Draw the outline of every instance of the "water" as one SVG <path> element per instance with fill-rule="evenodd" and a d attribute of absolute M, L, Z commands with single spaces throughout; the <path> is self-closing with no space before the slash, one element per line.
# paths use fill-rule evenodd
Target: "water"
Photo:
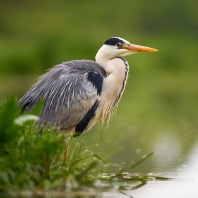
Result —
<path fill-rule="evenodd" d="M 197 144 L 192 151 L 185 163 L 179 167 L 175 167 L 175 172 L 168 173 L 164 175 L 162 175 L 168 178 L 172 178 L 174 179 L 163 181 L 158 181 L 156 180 L 150 181 L 144 186 L 135 190 L 125 190 L 123 194 L 117 191 L 118 190 L 113 190 L 109 192 L 103 192 L 101 196 L 102 198 L 109 197 L 115 197 L 120 198 L 130 196 L 128 197 L 139 198 L 170 198 L 168 197 L 177 198 L 198 198 L 198 144 Z"/>

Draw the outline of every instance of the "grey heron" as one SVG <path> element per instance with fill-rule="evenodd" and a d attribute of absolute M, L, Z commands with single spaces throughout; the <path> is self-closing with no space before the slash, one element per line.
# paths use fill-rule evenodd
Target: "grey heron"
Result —
<path fill-rule="evenodd" d="M 105 120 L 108 123 L 113 110 L 117 107 L 125 88 L 129 71 L 129 66 L 127 61 L 122 57 L 139 52 L 156 52 L 157 50 L 153 48 L 131 44 L 131 43 L 119 37 L 112 37 L 104 42 L 102 46 L 98 51 L 95 58 L 96 61 L 86 60 L 76 60 L 65 62 L 55 66 L 39 78 L 37 82 L 31 87 L 23 97 L 19 100 L 18 105 L 22 105 L 22 112 L 26 109 L 29 113 L 39 101 L 40 99 L 44 98 L 44 104 L 39 118 L 38 123 L 40 129 L 47 125 L 54 127 L 61 131 L 68 132 L 77 132 L 76 135 L 77 136 L 91 129 L 96 122 L 100 121 L 104 124 Z"/>

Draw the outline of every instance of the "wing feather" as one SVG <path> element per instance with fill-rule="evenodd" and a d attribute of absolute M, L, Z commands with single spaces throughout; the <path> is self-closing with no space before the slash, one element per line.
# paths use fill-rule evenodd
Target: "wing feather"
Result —
<path fill-rule="evenodd" d="M 70 75 L 69 77 L 60 79 L 52 86 L 45 99 L 43 111 L 40 117 L 40 124 L 45 125 L 50 123 L 50 125 L 62 128 L 67 128 L 75 125 L 82 120 L 86 113 L 91 108 L 98 97 L 97 90 L 93 87 L 91 83 L 87 81 L 87 74 L 81 74 L 79 75 Z M 74 79 L 79 78 L 75 86 L 73 85 L 73 81 L 66 81 L 71 78 Z M 81 90 L 84 90 L 84 95 L 86 95 L 85 100 L 81 95 Z M 61 95 L 64 91 L 67 90 L 63 98 Z M 60 82 L 64 80 L 65 84 Z"/>
<path fill-rule="evenodd" d="M 82 60 L 80 61 L 71 61 L 63 63 L 54 67 L 45 74 L 39 78 L 37 83 L 33 85 L 27 93 L 20 99 L 18 104 L 23 106 L 22 110 L 26 110 L 31 111 L 40 99 L 44 97 L 44 104 L 42 112 L 38 123 L 41 127 L 47 125 L 54 126 L 61 129 L 64 129 L 72 127 L 78 124 L 85 117 L 87 113 L 92 107 L 99 97 L 97 88 L 93 84 L 88 78 L 89 72 L 93 72 L 97 74 L 101 78 L 106 78 L 106 73 L 95 61 Z"/>

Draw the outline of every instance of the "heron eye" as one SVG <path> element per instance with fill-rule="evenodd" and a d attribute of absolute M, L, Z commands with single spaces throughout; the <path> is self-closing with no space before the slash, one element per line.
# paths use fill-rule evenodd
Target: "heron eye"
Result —
<path fill-rule="evenodd" d="M 117 43 L 116 46 L 117 47 L 119 48 L 121 45 L 121 43 Z"/>

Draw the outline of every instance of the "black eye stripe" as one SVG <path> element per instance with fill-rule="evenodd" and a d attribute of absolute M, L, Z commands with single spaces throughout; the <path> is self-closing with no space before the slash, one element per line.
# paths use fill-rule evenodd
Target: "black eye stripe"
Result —
<path fill-rule="evenodd" d="M 124 43 L 124 41 L 118 38 L 112 37 L 114 38 L 111 38 L 105 41 L 104 44 L 114 46 L 119 43 L 122 44 Z"/>

